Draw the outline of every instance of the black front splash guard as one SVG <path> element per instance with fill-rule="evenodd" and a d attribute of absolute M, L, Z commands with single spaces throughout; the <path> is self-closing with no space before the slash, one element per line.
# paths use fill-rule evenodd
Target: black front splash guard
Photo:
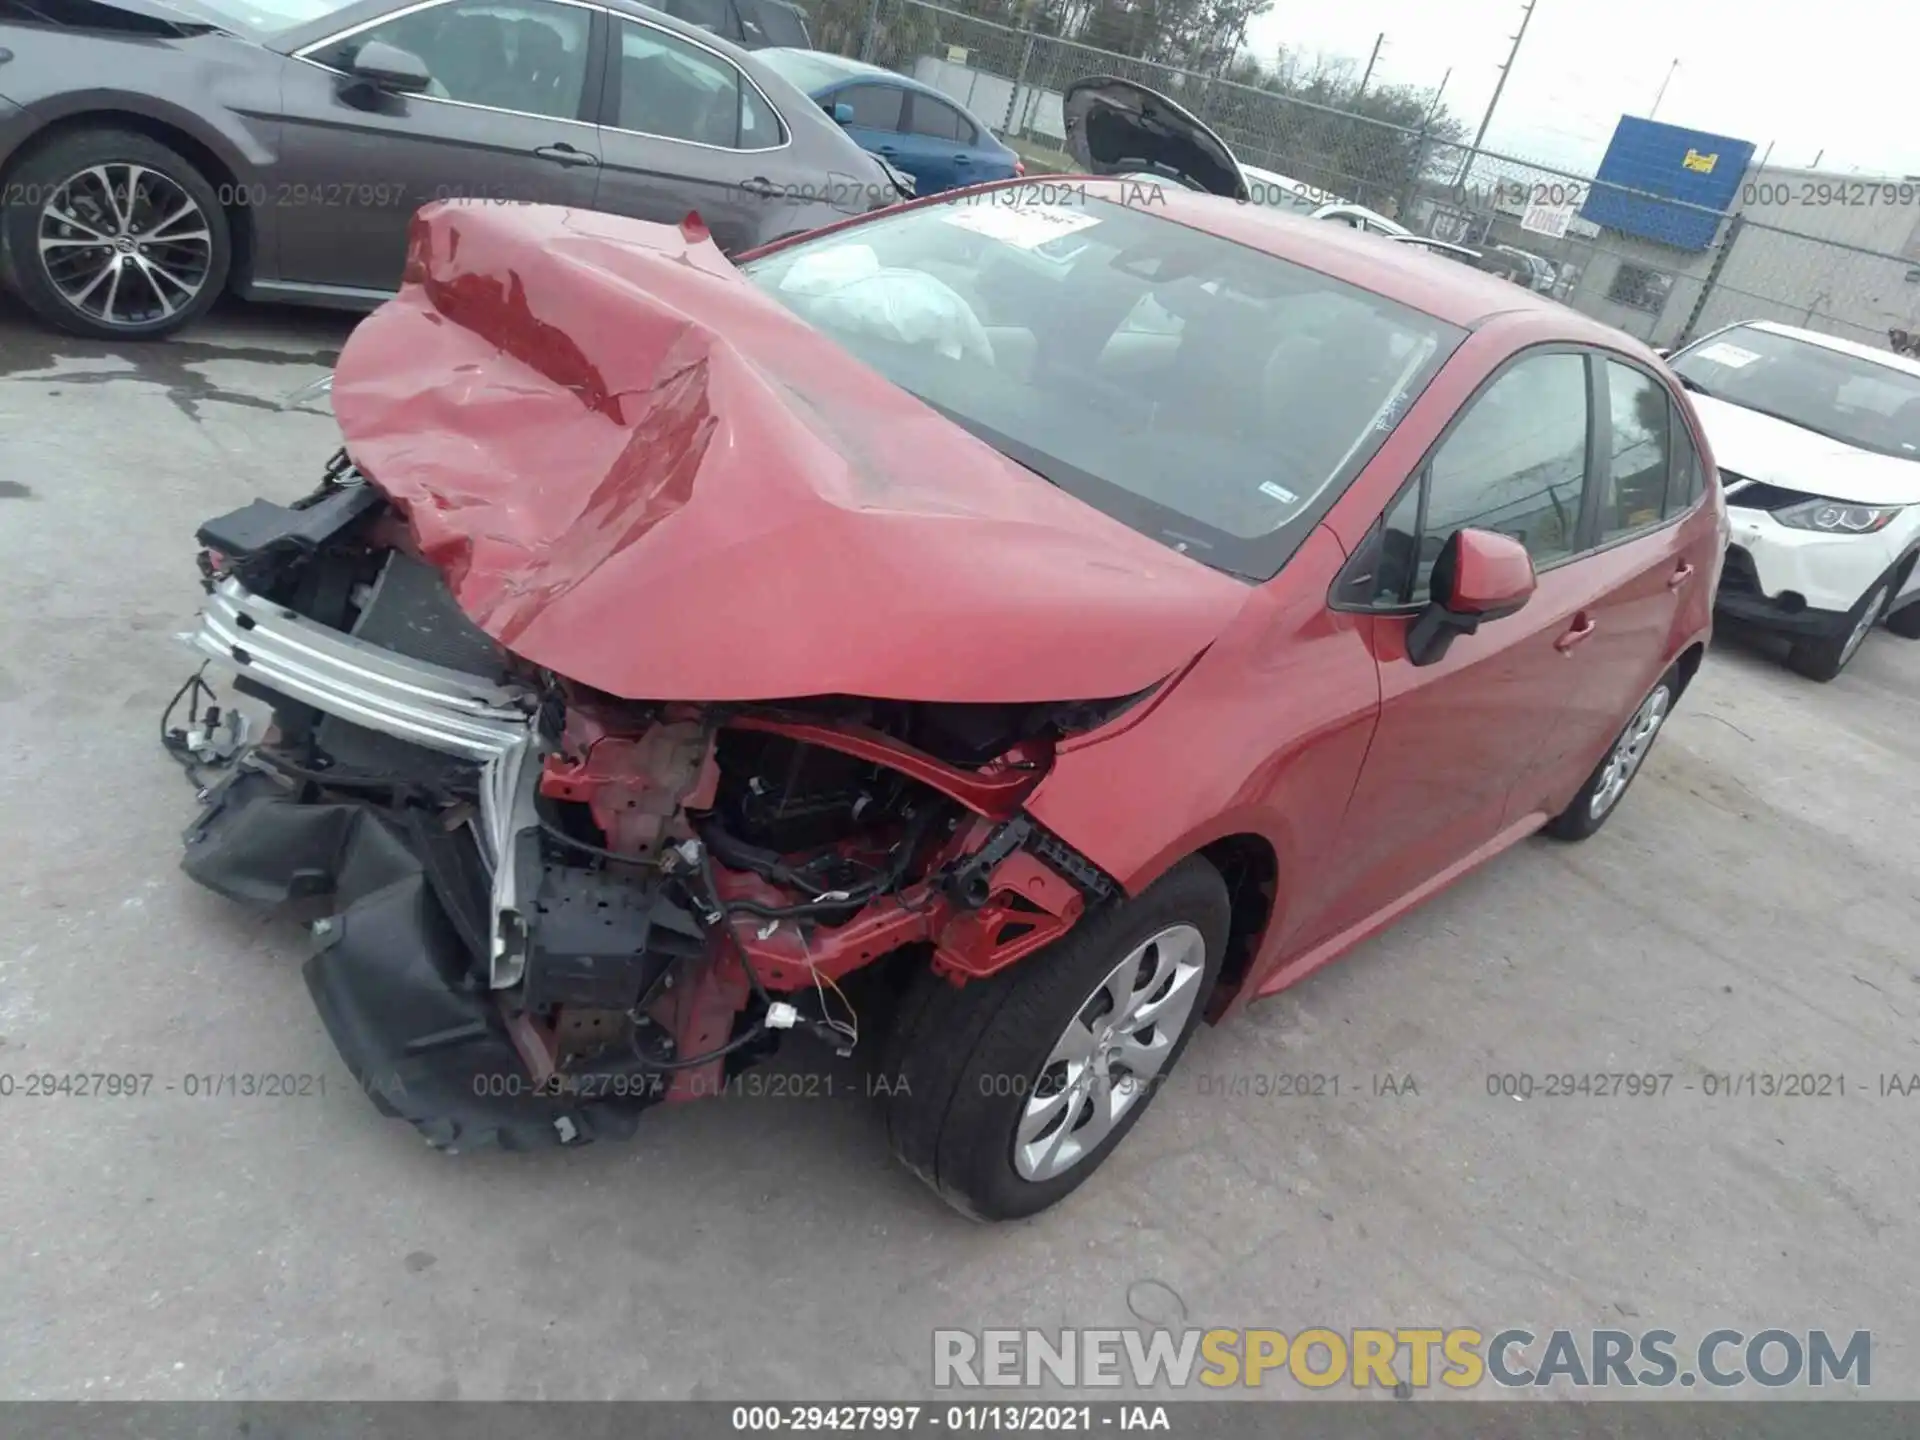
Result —
<path fill-rule="evenodd" d="M 270 907 L 296 900 L 326 898 L 334 912 L 311 923 L 319 947 L 303 966 L 305 981 L 331 1037 L 355 1080 L 383 1114 L 411 1122 L 435 1148 L 452 1150 L 494 1145 L 515 1151 L 630 1137 L 650 1099 L 643 1095 L 593 1101 L 542 1091 L 517 1050 L 485 978 L 488 937 L 485 870 L 470 834 L 445 831 L 424 814 L 353 800 L 304 801 L 269 774 L 242 766 L 212 790 L 186 835 L 182 867 L 195 881 L 232 900 Z"/>

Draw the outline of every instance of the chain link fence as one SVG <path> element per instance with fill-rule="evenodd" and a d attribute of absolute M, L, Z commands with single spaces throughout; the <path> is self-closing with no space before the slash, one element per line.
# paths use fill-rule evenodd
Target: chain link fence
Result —
<path fill-rule="evenodd" d="M 1479 250 L 1502 273 L 1653 344 L 1671 346 L 1738 319 L 1774 319 L 1887 348 L 1920 353 L 1920 227 L 1907 245 L 1822 238 L 1798 228 L 1614 186 L 1577 172 L 1463 145 L 1435 128 L 1411 128 L 1230 79 L 1137 58 L 922 0 L 823 0 L 814 24 L 818 44 L 918 78 L 952 97 L 1021 154 L 1030 173 L 1076 169 L 1065 152 L 1061 94 L 1073 81 L 1096 75 L 1114 75 L 1168 94 L 1214 129 L 1241 160 L 1378 213 L 1416 233 Z M 1748 183 L 1744 190 L 1769 199 L 1772 185 Z"/>

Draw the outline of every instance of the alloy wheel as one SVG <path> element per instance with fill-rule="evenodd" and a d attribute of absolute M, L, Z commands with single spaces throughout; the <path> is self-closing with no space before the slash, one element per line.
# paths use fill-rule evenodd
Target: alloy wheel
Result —
<path fill-rule="evenodd" d="M 1160 931 L 1129 952 L 1085 999 L 1043 1063 L 1021 1112 L 1014 1139 L 1015 1169 L 1024 1180 L 1038 1182 L 1053 1179 L 1085 1160 L 1134 1106 L 1142 1102 L 1184 1032 L 1198 998 L 1206 960 L 1205 940 L 1198 929 L 1182 922 Z"/>
<path fill-rule="evenodd" d="M 107 162 L 87 167 L 62 181 L 40 210 L 38 235 L 39 256 L 47 278 L 66 303 L 91 320 L 113 327 L 135 328 L 171 317 L 193 302 L 206 283 L 213 264 L 213 236 L 206 213 L 180 183 L 160 170 L 129 162 Z"/>
<path fill-rule="evenodd" d="M 1670 708 L 1671 698 L 1668 686 L 1663 682 L 1645 699 L 1622 733 L 1606 762 L 1590 803 L 1590 814 L 1596 821 L 1607 814 L 1623 793 L 1643 761 Z"/>
<path fill-rule="evenodd" d="M 1841 651 L 1840 663 L 1843 667 L 1849 661 L 1878 622 L 1888 599 L 1888 586 L 1882 584 L 1874 593 L 1849 635 Z"/>

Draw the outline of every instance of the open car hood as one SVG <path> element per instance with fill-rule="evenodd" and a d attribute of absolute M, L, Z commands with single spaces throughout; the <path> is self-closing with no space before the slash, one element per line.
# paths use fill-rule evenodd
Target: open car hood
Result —
<path fill-rule="evenodd" d="M 1063 93 L 1062 103 L 1067 153 L 1088 173 L 1105 176 L 1147 172 L 1161 174 L 1197 189 L 1243 201 L 1251 197 L 1247 181 L 1230 149 L 1205 123 L 1165 95 L 1134 82 L 1111 76 L 1094 76 L 1072 83 Z"/>
<path fill-rule="evenodd" d="M 352 459 L 406 514 L 423 556 L 444 570 L 463 612 L 510 651 L 573 680 L 631 699 L 753 700 L 837 693 L 922 701 L 1025 702 L 1121 697 L 1155 684 L 1203 650 L 1246 601 L 1248 587 L 1118 523 L 1026 470 L 874 372 L 749 283 L 691 219 L 682 229 L 559 207 L 428 205 L 415 219 L 402 291 L 354 330 L 337 365 L 332 403 Z"/>

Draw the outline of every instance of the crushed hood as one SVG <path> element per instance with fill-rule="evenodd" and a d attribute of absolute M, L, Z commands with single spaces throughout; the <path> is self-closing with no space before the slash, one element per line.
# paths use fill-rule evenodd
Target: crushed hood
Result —
<path fill-rule="evenodd" d="M 1717 464 L 1729 482 L 1736 476 L 1808 494 L 1863 505 L 1920 504 L 1920 459 L 1910 460 L 1863 450 L 1795 424 L 1696 392 L 1689 397 L 1700 418 Z M 1739 505 L 1738 493 L 1728 496 L 1728 504 Z"/>
<path fill-rule="evenodd" d="M 562 675 L 628 699 L 754 700 L 834 693 L 929 701 L 1018 702 L 1119 697 L 1155 684 L 1204 648 L 1245 602 L 1249 588 L 1127 528 L 1037 477 L 881 377 L 751 285 L 700 231 L 550 207 L 437 204 L 415 218 L 402 291 L 353 331 L 336 370 L 332 405 L 353 459 L 407 516 L 423 556 L 444 570 L 463 612 L 510 651 Z"/>
<path fill-rule="evenodd" d="M 1073 83 L 1063 92 L 1062 107 L 1067 150 L 1077 165 L 1092 174 L 1107 176 L 1145 172 L 1162 174 L 1202 190 L 1246 202 L 1250 196 L 1247 180 L 1230 149 L 1206 124 L 1166 95 L 1137 83 L 1112 76 L 1094 76 Z"/>

